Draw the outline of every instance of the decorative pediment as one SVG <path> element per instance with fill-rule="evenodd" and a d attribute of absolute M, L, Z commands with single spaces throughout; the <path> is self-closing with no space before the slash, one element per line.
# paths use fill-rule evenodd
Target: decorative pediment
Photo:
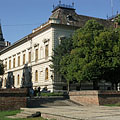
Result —
<path fill-rule="evenodd" d="M 50 39 L 43 39 L 43 41 L 44 43 L 49 42 Z"/>
<path fill-rule="evenodd" d="M 35 47 L 39 46 L 39 43 L 35 43 L 34 46 Z"/>

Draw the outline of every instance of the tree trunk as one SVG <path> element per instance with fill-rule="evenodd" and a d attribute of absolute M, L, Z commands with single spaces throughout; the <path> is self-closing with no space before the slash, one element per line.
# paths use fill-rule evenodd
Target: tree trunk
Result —
<path fill-rule="evenodd" d="M 81 89 L 81 81 L 80 83 L 80 91 Z"/>
<path fill-rule="evenodd" d="M 67 92 L 69 95 L 70 88 L 70 84 L 68 80 L 68 87 Z"/>

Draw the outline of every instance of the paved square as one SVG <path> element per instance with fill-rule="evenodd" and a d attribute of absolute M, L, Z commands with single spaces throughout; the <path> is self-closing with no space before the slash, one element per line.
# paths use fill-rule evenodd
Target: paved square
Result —
<path fill-rule="evenodd" d="M 53 106 L 51 107 L 52 106 L 48 107 L 34 108 L 24 108 L 24 110 L 33 111 L 40 111 L 43 117 L 52 118 L 57 118 L 57 120 L 120 120 L 120 107 L 114 107 L 98 106 Z"/>

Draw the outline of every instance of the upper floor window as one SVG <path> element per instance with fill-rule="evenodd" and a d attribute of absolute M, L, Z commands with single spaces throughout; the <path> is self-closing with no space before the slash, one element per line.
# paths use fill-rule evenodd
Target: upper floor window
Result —
<path fill-rule="evenodd" d="M 38 59 L 38 49 L 36 49 L 35 52 L 35 61 L 39 60 Z"/>
<path fill-rule="evenodd" d="M 25 54 L 23 54 L 23 66 L 25 63 Z"/>
<path fill-rule="evenodd" d="M 18 66 L 20 66 L 20 56 L 18 56 Z"/>
<path fill-rule="evenodd" d="M 48 58 L 48 51 L 49 53 L 48 45 L 46 45 L 45 48 L 45 58 Z"/>
<path fill-rule="evenodd" d="M 9 69 L 11 69 L 11 60 L 9 60 Z"/>
<path fill-rule="evenodd" d="M 31 52 L 29 52 L 28 62 L 30 63 L 31 61 Z"/>
<path fill-rule="evenodd" d="M 5 63 L 5 70 L 7 70 L 7 60 Z"/>
<path fill-rule="evenodd" d="M 13 60 L 13 68 L 15 68 L 15 57 Z"/>

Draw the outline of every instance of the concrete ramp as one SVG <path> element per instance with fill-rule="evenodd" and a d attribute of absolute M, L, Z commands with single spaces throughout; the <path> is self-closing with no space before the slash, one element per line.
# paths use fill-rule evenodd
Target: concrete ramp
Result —
<path fill-rule="evenodd" d="M 71 106 L 80 105 L 78 104 L 73 102 L 68 99 L 67 99 L 63 97 L 43 97 L 37 98 L 39 97 L 35 98 L 29 98 L 27 102 L 27 107 L 30 108 L 37 108 L 41 107 L 56 106 Z"/>

